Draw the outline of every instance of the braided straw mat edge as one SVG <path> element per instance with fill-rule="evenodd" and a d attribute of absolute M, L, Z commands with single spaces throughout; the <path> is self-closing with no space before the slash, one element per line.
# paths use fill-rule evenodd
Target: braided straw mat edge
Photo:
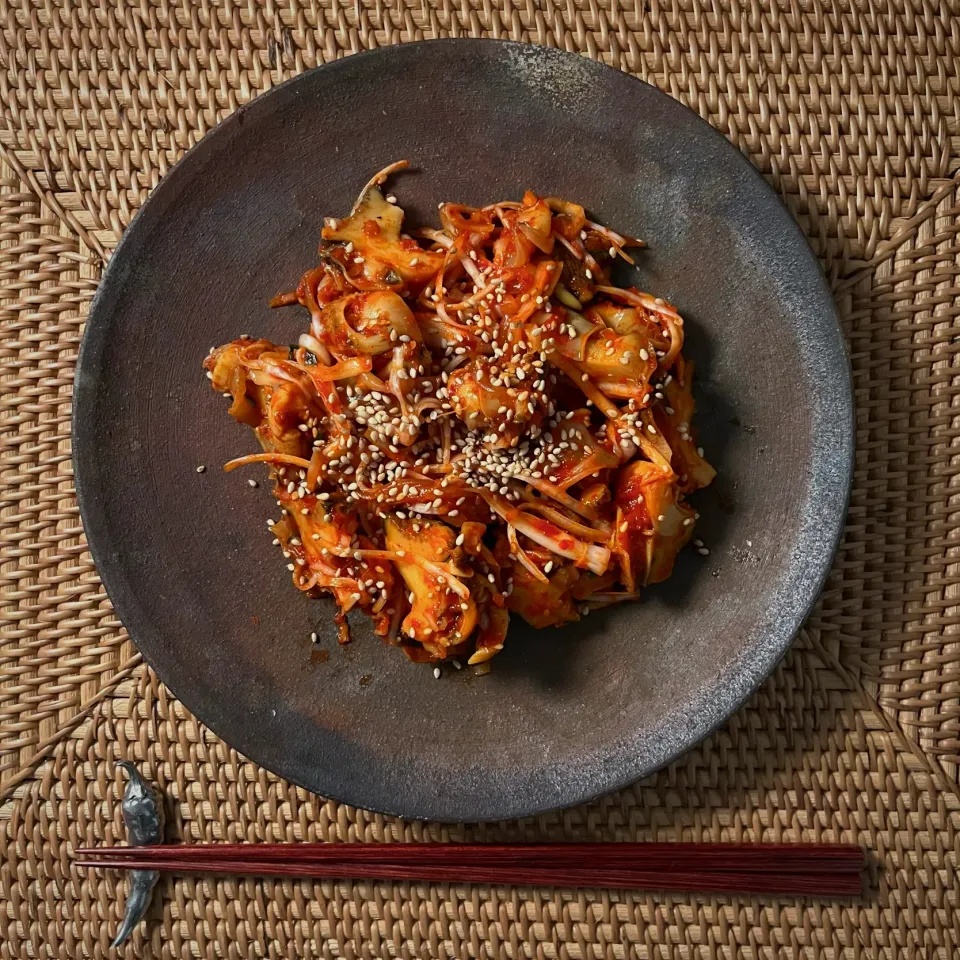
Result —
<path fill-rule="evenodd" d="M 0 929 L 0 957 L 105 957 L 124 897 L 115 880 L 70 871 L 69 847 L 122 838 L 116 758 L 136 758 L 168 790 L 177 827 L 192 840 L 632 839 L 853 841 L 874 852 L 872 891 L 862 901 L 842 903 L 404 884 L 165 880 L 127 955 L 168 957 L 483 958 L 955 957 L 960 951 L 958 836 L 960 829 L 960 298 L 959 94 L 960 16 L 956 1 L 777 0 L 399 0 L 98 3 L 0 0 Z M 858 406 L 858 464 L 846 535 L 822 601 L 792 651 L 757 695 L 708 741 L 654 777 L 592 804 L 521 823 L 452 828 L 398 822 L 308 796 L 248 762 L 199 725 L 141 663 L 107 601 L 84 543 L 72 486 L 69 416 L 73 367 L 85 316 L 105 260 L 139 204 L 186 148 L 239 105 L 302 69 L 364 48 L 415 39 L 465 35 L 507 37 L 577 50 L 639 75 L 695 109 L 736 143 L 777 189 L 804 228 L 834 286 L 851 352 Z"/>

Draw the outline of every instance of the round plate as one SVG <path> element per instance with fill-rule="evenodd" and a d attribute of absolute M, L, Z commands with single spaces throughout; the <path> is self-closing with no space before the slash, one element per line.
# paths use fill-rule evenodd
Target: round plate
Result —
<path fill-rule="evenodd" d="M 790 643 L 822 584 L 841 529 L 852 464 L 852 403 L 847 363 L 830 293 L 800 230 L 759 175 L 727 141 L 686 108 L 643 82 L 575 55 L 507 42 L 458 40 L 395 46 L 351 57 L 297 77 L 237 111 L 187 155 L 162 182 L 132 222 L 106 271 L 90 315 L 78 366 L 74 414 L 75 462 L 80 508 L 99 572 L 121 619 L 149 663 L 192 712 L 244 755 L 314 792 L 377 811 L 450 821 L 513 817 L 576 803 L 632 781 L 677 756 L 725 719 L 771 670 Z M 267 301 L 314 265 L 322 217 L 345 214 L 371 173 L 399 158 L 415 167 L 389 184 L 412 219 L 433 224 L 442 199 L 478 205 L 532 191 L 578 200 L 601 222 L 649 241 L 633 276 L 622 277 L 675 303 L 688 322 L 686 352 L 698 365 L 696 426 L 719 480 L 696 499 L 709 557 L 685 550 L 670 581 L 646 592 L 642 601 L 613 608 L 562 629 L 532 630 L 514 618 L 505 649 L 485 677 L 447 669 L 440 680 L 360 628 L 349 646 L 338 647 L 330 602 L 308 600 L 294 588 L 265 523 L 277 511 L 259 472 L 222 473 L 222 462 L 258 448 L 248 428 L 234 424 L 200 368 L 209 347 L 245 334 L 293 343 L 308 321 L 302 308 L 268 309 Z"/>

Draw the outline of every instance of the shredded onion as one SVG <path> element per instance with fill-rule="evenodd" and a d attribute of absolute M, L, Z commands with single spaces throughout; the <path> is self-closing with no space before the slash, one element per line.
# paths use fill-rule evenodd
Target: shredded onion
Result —
<path fill-rule="evenodd" d="M 560 234 L 554 234 L 557 240 L 579 261 L 584 261 L 584 253 L 575 247 Z"/>
<path fill-rule="evenodd" d="M 467 599 L 470 595 L 470 591 L 459 577 L 469 576 L 469 571 L 460 570 L 454 564 L 443 564 L 432 562 L 409 551 L 404 551 L 404 555 L 400 556 L 398 552 L 387 550 L 360 550 L 354 552 L 354 556 L 358 555 L 365 558 L 389 560 L 395 563 L 412 563 L 418 565 L 428 572 L 446 581 L 452 590 L 462 598 Z"/>
<path fill-rule="evenodd" d="M 477 265 L 467 256 L 460 256 L 460 262 L 475 284 L 478 288 L 483 286 L 483 277 Z"/>
<path fill-rule="evenodd" d="M 555 351 L 549 355 L 550 362 L 564 373 L 604 415 L 611 419 L 617 419 L 620 415 L 620 410 L 594 383 L 588 374 L 584 373 L 571 361 Z"/>
<path fill-rule="evenodd" d="M 238 467 L 249 464 L 262 462 L 271 463 L 280 463 L 299 467 L 305 470 L 310 468 L 310 461 L 303 458 L 287 454 L 266 452 L 268 453 L 250 454 L 236 458 L 226 463 L 223 468 L 225 472 L 230 472 Z"/>
<path fill-rule="evenodd" d="M 326 354 L 328 357 L 329 355 L 324 345 L 311 333 L 302 333 L 298 339 L 299 345 L 310 351 L 319 358 Z M 325 359 L 323 362 L 332 362 Z"/>
<path fill-rule="evenodd" d="M 511 552 L 515 555 L 522 565 L 530 574 L 543 583 L 549 583 L 549 579 L 522 548 L 518 540 L 516 529 L 512 524 L 507 523 L 507 534 Z"/>
<path fill-rule="evenodd" d="M 543 478 L 536 478 L 528 474 L 520 473 L 516 478 L 539 491 L 543 495 L 551 498 L 576 513 L 586 518 L 600 523 L 596 510 L 581 503 L 572 497 L 557 485 Z"/>
<path fill-rule="evenodd" d="M 528 499 L 528 509 L 536 511 L 560 527 L 586 540 L 606 544 L 610 535 L 610 529 L 591 528 L 567 517 L 557 510 L 545 504 Z"/>
<path fill-rule="evenodd" d="M 608 548 L 581 542 L 548 521 L 542 519 L 536 523 L 528 516 L 501 497 L 484 491 L 483 495 L 492 509 L 520 532 L 552 552 L 570 559 L 578 566 L 584 567 L 594 573 L 599 575 L 605 572 L 609 564 L 611 553 Z"/>
<path fill-rule="evenodd" d="M 351 378 L 370 371 L 372 367 L 372 362 L 369 356 L 347 358 L 329 366 L 317 365 L 311 368 L 311 376 L 318 380 L 325 381 L 330 381 Z"/>

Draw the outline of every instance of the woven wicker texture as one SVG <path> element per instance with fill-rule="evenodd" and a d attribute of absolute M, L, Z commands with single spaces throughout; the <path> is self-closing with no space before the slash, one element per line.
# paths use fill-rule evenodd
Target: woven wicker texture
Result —
<path fill-rule="evenodd" d="M 68 850 L 74 845 L 121 838 L 117 758 L 137 759 L 168 790 L 175 827 L 194 840 L 525 838 L 851 840 L 874 851 L 874 890 L 861 902 L 840 904 L 395 884 L 165 881 L 128 955 L 173 957 L 528 958 L 953 957 L 960 953 L 960 329 L 960 7 L 957 2 L 762 0 L 726 4 L 609 0 L 435 0 L 183 3 L 145 0 L 135 5 L 0 0 L 0 952 L 0 957 L 104 957 L 124 899 L 114 880 L 70 872 Z M 694 108 L 736 143 L 775 185 L 805 229 L 834 284 L 851 350 L 858 404 L 858 463 L 846 536 L 821 604 L 791 653 L 757 695 L 723 729 L 656 777 L 595 803 L 530 822 L 452 829 L 401 823 L 307 796 L 244 760 L 193 719 L 142 664 L 115 618 L 83 543 L 69 462 L 70 389 L 80 330 L 103 263 L 139 204 L 185 149 L 236 107 L 279 81 L 320 62 L 375 45 L 447 35 L 501 36 L 575 49 L 638 74 Z"/>

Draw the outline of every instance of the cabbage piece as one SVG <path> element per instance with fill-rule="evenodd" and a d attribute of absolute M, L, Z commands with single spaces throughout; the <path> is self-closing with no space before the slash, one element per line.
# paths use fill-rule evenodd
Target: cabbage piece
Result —
<path fill-rule="evenodd" d="M 542 408 L 531 403 L 531 390 L 518 387 L 493 386 L 490 360 L 479 358 L 463 365 L 451 373 L 446 386 L 449 400 L 455 413 L 471 429 L 483 429 L 498 435 L 495 447 L 508 446 L 521 434 L 525 425 L 540 422 L 543 416 Z"/>
<path fill-rule="evenodd" d="M 594 378 L 601 390 L 613 397 L 642 399 L 649 391 L 649 380 L 657 370 L 657 360 L 654 346 L 649 339 L 636 332 L 621 334 L 603 327 L 588 340 L 584 357 L 580 364 L 584 371 Z"/>
<path fill-rule="evenodd" d="M 344 613 L 356 607 L 373 616 L 375 633 L 382 635 L 387 634 L 392 616 L 385 610 L 392 598 L 396 604 L 396 577 L 389 562 L 380 558 L 358 559 L 354 555 L 356 549 L 369 550 L 375 545 L 365 535 L 357 534 L 358 524 L 357 514 L 340 505 L 329 508 L 312 495 L 294 500 L 281 492 L 281 501 L 287 505 L 289 511 L 271 528 L 294 566 L 292 577 L 299 589 L 328 590 Z M 370 580 L 382 585 L 370 590 L 364 583 Z"/>
<path fill-rule="evenodd" d="M 438 521 L 424 519 L 412 520 L 389 517 L 383 522 L 387 548 L 398 556 L 394 561 L 407 587 L 413 596 L 410 609 L 401 626 L 405 634 L 419 643 L 436 659 L 445 659 L 470 636 L 477 624 L 477 607 L 472 595 L 462 597 L 452 590 L 447 578 L 430 567 L 448 565 L 454 557 L 456 535 L 453 529 Z M 427 565 L 417 562 L 415 558 L 427 561 Z"/>
<path fill-rule="evenodd" d="M 509 626 L 509 612 L 501 595 L 494 594 L 489 584 L 480 579 L 472 592 L 476 596 L 479 610 L 477 631 L 475 638 L 475 652 L 467 659 L 470 666 L 488 661 L 502 649 Z"/>
<path fill-rule="evenodd" d="M 638 334 L 647 350 L 664 351 L 670 347 L 670 340 L 665 334 L 651 312 L 640 306 L 627 306 L 605 302 L 592 304 L 587 311 L 587 317 L 591 322 L 603 324 L 620 335 Z"/>
<path fill-rule="evenodd" d="M 258 341 L 253 344 L 248 340 L 237 340 L 215 349 L 205 360 L 204 365 L 211 375 L 212 386 L 219 393 L 231 393 L 232 403 L 228 413 L 237 421 L 255 428 L 260 425 L 264 416 L 264 395 L 256 383 L 248 378 L 247 356 L 254 356 L 262 350 L 280 350 L 268 341 Z"/>
<path fill-rule="evenodd" d="M 422 335 L 414 315 L 402 298 L 392 291 L 383 290 L 347 295 L 325 306 L 312 320 L 311 334 L 337 358 L 357 356 L 376 356 L 390 351 L 399 344 L 401 335 L 411 341 L 422 341 Z"/>
<path fill-rule="evenodd" d="M 553 230 L 569 241 L 575 240 L 587 223 L 584 208 L 580 205 L 561 198 L 549 197 L 545 201 L 553 213 Z"/>
<path fill-rule="evenodd" d="M 538 198 L 528 190 L 523 197 L 523 205 L 516 215 L 519 228 L 530 241 L 542 252 L 548 255 L 552 253 L 555 241 L 552 235 L 552 217 L 550 208 L 544 200 Z"/>
<path fill-rule="evenodd" d="M 578 482 L 585 480 L 602 470 L 615 467 L 619 464 L 619 458 L 599 443 L 590 428 L 590 414 L 585 408 L 574 412 L 552 429 L 553 442 L 550 446 L 550 453 L 555 459 L 550 461 L 548 479 L 564 490 Z"/>
<path fill-rule="evenodd" d="M 517 562 L 513 567 L 513 589 L 507 600 L 508 609 L 519 614 L 534 628 L 558 625 L 578 620 L 580 616 L 575 604 L 571 588 L 578 579 L 578 570 L 571 565 L 564 565 L 544 583 L 531 574 Z"/>
<path fill-rule="evenodd" d="M 295 500 L 284 494 L 281 499 L 287 506 L 289 516 L 293 518 L 301 540 L 303 554 L 309 563 L 328 567 L 334 564 L 339 557 L 346 556 L 351 550 L 351 545 L 358 528 L 358 519 L 356 513 L 339 504 L 328 509 L 318 498 L 311 496 Z"/>
<path fill-rule="evenodd" d="M 695 407 L 690 385 L 692 380 L 693 366 L 681 357 L 677 358 L 674 377 L 664 388 L 667 407 L 674 412 L 670 413 L 663 406 L 655 410 L 656 422 L 670 446 L 672 451 L 672 467 L 679 477 L 681 490 L 686 493 L 708 486 L 716 476 L 716 471 L 699 453 L 691 426 Z"/>
<path fill-rule="evenodd" d="M 629 592 L 634 592 L 639 586 L 663 581 L 670 575 L 678 552 L 692 537 L 694 510 L 678 498 L 677 477 L 648 461 L 635 461 L 622 468 L 614 501 L 618 509 L 613 551 L 620 561 L 621 579 Z"/>
<path fill-rule="evenodd" d="M 353 245 L 351 252 L 338 258 L 353 281 L 360 280 L 366 287 L 387 286 L 401 291 L 405 288 L 421 289 L 434 277 L 443 264 L 444 254 L 438 251 L 423 250 L 415 241 L 400 240 L 404 213 L 400 206 L 387 202 L 377 185 L 371 185 L 362 194 L 348 217 L 338 221 L 328 222 L 320 232 L 324 240 Z M 328 249 L 322 244 L 321 253 Z"/>
<path fill-rule="evenodd" d="M 496 271 L 501 274 L 504 269 L 523 266 L 530 262 L 537 248 L 534 244 L 520 228 L 516 213 L 512 211 L 504 211 L 502 217 L 502 224 L 500 234 L 493 246 L 493 263 Z"/>

